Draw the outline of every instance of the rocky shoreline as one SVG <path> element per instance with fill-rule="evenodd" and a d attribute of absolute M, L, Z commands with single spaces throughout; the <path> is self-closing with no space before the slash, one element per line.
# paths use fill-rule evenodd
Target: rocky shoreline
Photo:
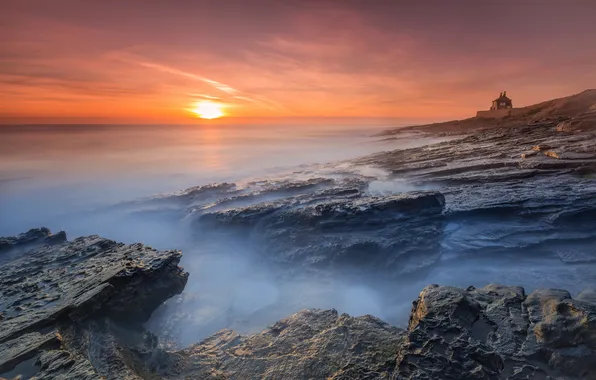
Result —
<path fill-rule="evenodd" d="M 334 167 L 330 176 L 299 180 L 255 181 L 243 187 L 232 184 L 214 184 L 120 206 L 147 217 L 155 213 L 184 222 L 197 245 L 232 236 L 264 260 L 290 273 L 295 268 L 322 274 L 334 270 L 354 276 L 374 273 L 400 279 L 417 276 L 439 266 L 446 258 L 457 257 L 460 263 L 485 257 L 514 261 L 527 257 L 572 267 L 574 276 L 549 279 L 556 285 L 564 279 L 574 289 L 536 289 L 527 294 L 522 286 L 489 285 L 480 289 L 432 285 L 425 287 L 412 307 L 407 328 L 396 328 L 373 316 L 351 317 L 333 310 L 306 309 L 281 320 L 256 335 L 241 335 L 227 328 L 183 349 L 166 349 L 143 325 L 161 304 L 183 291 L 190 275 L 180 268 L 181 251 L 158 251 L 142 244 L 125 245 L 94 235 L 67 241 L 64 231 L 53 235 L 47 228 L 34 229 L 15 237 L 0 238 L 0 379 L 47 379 L 576 379 L 596 379 L 596 175 L 596 90 L 591 91 L 530 107 L 519 118 L 494 121 L 474 119 L 386 132 L 393 136 L 402 133 L 465 133 L 462 138 L 417 148 L 378 153 Z M 376 189 L 402 181 L 407 184 L 402 192 L 386 194 Z M 354 171 L 365 166 L 385 172 L 384 179 Z"/>
<path fill-rule="evenodd" d="M 181 254 L 177 251 L 156 251 L 140 244 L 124 245 L 93 235 L 58 244 L 33 248 L 22 257 L 0 267 L 0 288 L 2 292 L 0 331 L 0 373 L 3 378 L 60 379 L 309 379 L 587 379 L 596 377 L 596 288 L 587 289 L 574 298 L 565 290 L 543 289 L 526 294 L 523 288 L 493 285 L 478 289 L 430 285 L 423 290 L 413 305 L 407 329 L 396 328 L 372 316 L 353 317 L 330 310 L 304 310 L 280 321 L 258 334 L 244 337 L 231 330 L 223 330 L 196 344 L 180 351 L 166 351 L 158 345 L 157 338 L 145 330 L 143 324 L 160 303 L 183 290 L 189 275 L 178 266 Z"/>

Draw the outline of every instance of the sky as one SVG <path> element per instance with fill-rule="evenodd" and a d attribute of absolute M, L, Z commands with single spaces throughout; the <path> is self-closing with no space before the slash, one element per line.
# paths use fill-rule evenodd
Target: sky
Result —
<path fill-rule="evenodd" d="M 0 122 L 163 122 L 188 122 L 196 116 L 191 111 L 199 101 L 219 103 L 227 116 L 240 118 L 299 117 L 388 117 L 415 119 L 450 119 L 470 117 L 479 109 L 485 109 L 505 89 L 517 107 L 596 88 L 596 2 L 591 0 L 510 0 L 490 1 L 468 0 L 449 1 L 351 0 L 101 0 L 0 0 Z"/>

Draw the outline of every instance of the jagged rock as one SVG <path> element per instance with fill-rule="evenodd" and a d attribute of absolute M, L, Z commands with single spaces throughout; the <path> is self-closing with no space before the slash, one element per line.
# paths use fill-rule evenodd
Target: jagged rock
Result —
<path fill-rule="evenodd" d="M 98 380 L 106 378 L 99 375 L 91 363 L 88 358 L 73 355 L 70 351 L 60 350 L 49 350 L 43 352 L 39 357 L 35 363 L 39 368 L 39 372 L 35 375 L 34 380 L 64 380 L 68 379 L 85 380 Z"/>
<path fill-rule="evenodd" d="M 178 251 L 156 251 L 141 244 L 126 245 L 95 236 L 88 236 L 58 245 L 46 245 L 32 250 L 26 255 L 0 266 L 0 309 L 4 316 L 0 323 L 0 373 L 9 372 L 20 362 L 37 357 L 45 374 L 40 375 L 43 379 L 78 378 L 98 378 L 97 374 L 91 373 L 89 364 L 80 363 L 82 352 L 65 350 L 73 359 L 63 360 L 62 364 L 51 363 L 44 367 L 44 360 L 50 360 L 41 351 L 49 347 L 56 348 L 61 347 L 56 334 L 64 334 L 72 325 L 79 326 L 79 336 L 87 340 L 94 329 L 85 327 L 90 319 L 108 318 L 122 324 L 139 324 L 145 321 L 159 304 L 183 290 L 188 275 L 177 265 L 182 254 Z M 72 344 L 72 339 L 62 343 L 67 346 Z M 87 358 L 96 364 L 97 358 Z M 98 374 L 102 369 L 94 367 Z M 66 354 L 60 354 L 61 361 Z"/>
<path fill-rule="evenodd" d="M 188 358 L 187 364 L 181 371 L 187 378 L 216 379 L 388 379 L 393 371 L 403 332 L 371 316 L 354 318 L 344 314 L 340 315 L 334 310 L 304 310 L 278 322 L 261 333 L 246 337 L 229 330 L 223 330 L 202 342 L 178 353 Z"/>
<path fill-rule="evenodd" d="M 596 320 L 596 308 L 591 304 L 572 299 L 568 292 L 555 289 L 537 290 L 526 297 L 523 288 L 491 285 L 481 289 L 462 289 L 432 285 L 423 290 L 418 300 L 414 303 L 404 350 L 398 355 L 395 379 L 545 379 L 548 375 L 552 379 L 587 379 L 596 377 L 596 335 L 594 331 Z"/>
<path fill-rule="evenodd" d="M 46 334 L 40 334 L 39 332 L 27 333 L 10 340 L 0 343 L 0 353 L 2 353 L 0 359 L 0 374 L 11 369 L 17 364 L 36 356 L 44 349 L 61 346 L 60 337 L 57 331 L 53 331 Z"/>
<path fill-rule="evenodd" d="M 230 330 L 223 330 L 187 349 L 171 354 L 183 359 L 179 367 L 161 372 L 164 378 L 242 379 L 248 378 L 291 379 L 327 378 L 332 379 L 430 379 L 435 380 L 480 379 L 494 380 L 549 379 L 555 380 L 590 379 L 596 377 L 596 335 L 594 331 L 596 320 L 596 305 L 572 299 L 567 291 L 555 289 L 540 289 L 527 295 L 522 287 L 493 285 L 478 289 L 471 287 L 464 289 L 434 285 L 426 287 L 414 303 L 407 330 L 394 328 L 370 316 L 354 318 L 331 311 L 305 310 L 280 321 L 259 334 L 242 336 Z"/>

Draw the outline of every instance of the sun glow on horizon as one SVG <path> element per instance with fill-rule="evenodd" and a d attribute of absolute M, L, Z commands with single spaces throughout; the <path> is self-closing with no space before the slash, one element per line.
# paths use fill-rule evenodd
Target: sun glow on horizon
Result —
<path fill-rule="evenodd" d="M 224 114 L 222 110 L 222 105 L 214 102 L 208 101 L 201 101 L 196 104 L 190 111 L 198 117 L 204 119 L 213 119 L 222 117 Z"/>

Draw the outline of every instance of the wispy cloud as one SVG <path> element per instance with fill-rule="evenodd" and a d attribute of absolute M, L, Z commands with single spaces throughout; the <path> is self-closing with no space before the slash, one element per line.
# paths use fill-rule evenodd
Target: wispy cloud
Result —
<path fill-rule="evenodd" d="M 221 97 L 214 96 L 206 94 L 187 93 L 186 95 L 190 96 L 191 97 L 207 99 L 214 100 L 221 100 Z"/>
<path fill-rule="evenodd" d="M 172 74 L 173 74 L 204 82 L 210 85 L 219 90 L 229 94 L 234 94 L 239 92 L 238 90 L 230 86 L 208 78 L 198 75 L 181 70 L 168 66 L 156 63 L 140 60 L 121 58 L 121 60 L 130 63 L 137 64 L 141 66 Z"/>
<path fill-rule="evenodd" d="M 124 54 L 120 53 L 112 56 L 114 58 L 124 62 L 138 65 L 163 72 L 188 78 L 205 83 L 218 90 L 228 95 L 233 99 L 242 100 L 263 106 L 270 109 L 283 109 L 282 105 L 263 96 L 259 95 L 247 94 L 242 91 L 227 84 L 208 78 L 204 76 L 159 63 L 149 61 L 143 58 L 128 53 Z M 210 95 L 200 94 L 197 96 L 210 99 L 223 99 L 220 97 Z"/>
<path fill-rule="evenodd" d="M 211 85 L 215 88 L 221 91 L 225 92 L 229 94 L 235 94 L 239 92 L 240 91 L 228 85 L 209 79 L 205 78 L 201 78 L 202 81 Z"/>

